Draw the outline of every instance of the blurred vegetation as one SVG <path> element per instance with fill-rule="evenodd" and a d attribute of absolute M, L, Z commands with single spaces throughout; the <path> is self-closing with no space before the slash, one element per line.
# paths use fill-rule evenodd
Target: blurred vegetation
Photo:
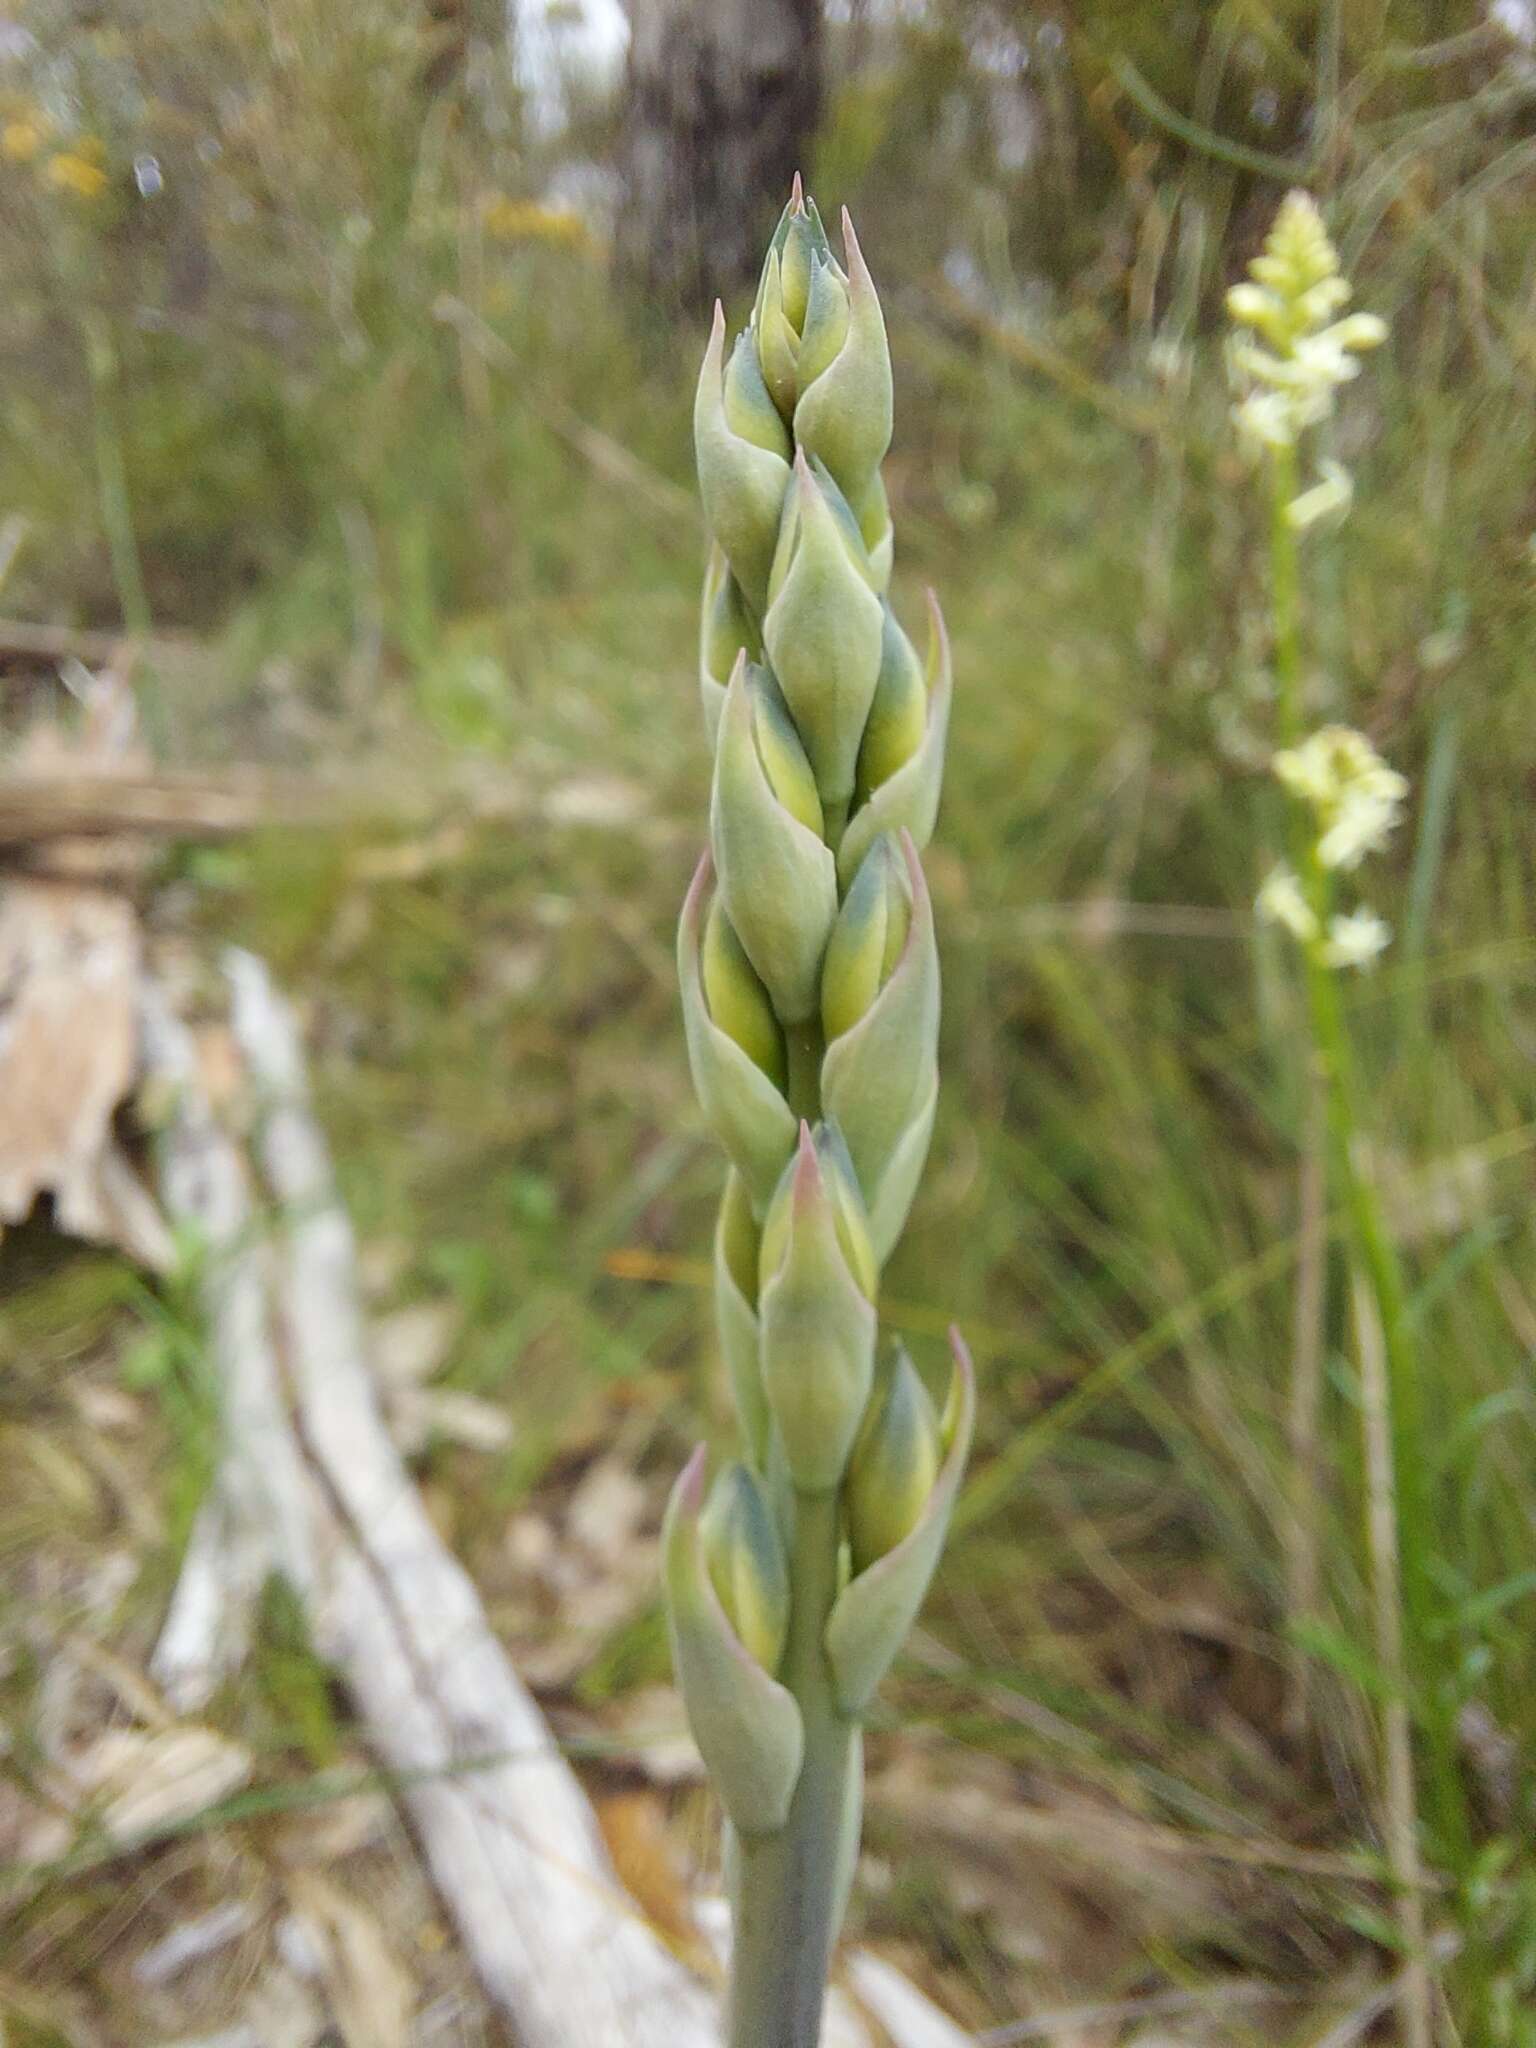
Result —
<path fill-rule="evenodd" d="M 1426 1841 L 1449 2043 L 1536 2044 L 1536 1575 L 1536 1344 L 1533 598 L 1536 594 L 1536 59 L 1470 4 L 1096 4 L 1020 10 L 937 0 L 923 10 L 844 10 L 814 184 L 853 208 L 884 291 L 897 361 L 898 606 L 940 588 L 958 655 L 951 770 L 931 871 L 946 945 L 945 1093 L 929 1176 L 889 1281 L 890 1319 L 927 1347 L 958 1317 L 982 1366 L 982 1451 L 922 1638 L 873 1746 L 871 1846 L 895 1874 L 863 1907 L 874 1929 L 921 1945 L 968 2023 L 999 2026 L 1038 1999 L 1185 1991 L 1256 1974 L 1297 2002 L 1221 2009 L 1221 2042 L 1309 2042 L 1362 1951 L 1388 1953 L 1356 1409 L 1342 1270 L 1331 1276 L 1324 1492 L 1325 1613 L 1304 1631 L 1316 1707 L 1304 1734 L 1283 1734 L 1288 1383 L 1298 1134 L 1293 976 L 1247 914 L 1271 830 L 1263 557 L 1229 431 L 1216 314 L 1286 182 L 1316 190 L 1365 304 L 1395 329 L 1336 423 L 1359 503 L 1322 555 L 1312 709 L 1348 714 L 1414 782 L 1413 825 L 1379 894 L 1398 939 L 1353 1003 L 1375 1125 L 1372 1158 L 1408 1262 L 1429 1380 L 1437 1661 L 1413 1678 L 1461 1715 L 1468 1844 Z M 404 761 L 426 781 L 470 756 L 571 798 L 538 834 L 479 827 L 382 872 L 347 834 L 272 835 L 170 864 L 161 920 L 256 947 L 310 1003 L 317 1084 L 362 1237 L 404 1246 L 386 1302 L 448 1295 L 460 1311 L 449 1378 L 510 1407 L 519 1433 L 501 1458 L 429 1450 L 431 1498 L 495 1600 L 506 1577 L 501 1528 L 617 1412 L 634 1462 L 663 1472 L 721 1405 L 698 1287 L 719 1170 L 689 1105 L 669 951 L 705 790 L 692 668 L 699 532 L 688 511 L 688 410 L 700 336 L 609 284 L 600 197 L 612 115 L 591 103 L 558 143 L 531 128 L 507 54 L 444 67 L 432 22 L 391 0 L 122 0 L 110 9 L 28 0 L 0 25 L 0 343 L 5 369 L 4 503 L 27 527 L 4 607 L 16 615 L 196 635 L 195 681 L 166 679 L 160 729 L 176 758 Z M 208 1450 L 182 1304 L 147 1312 L 111 1260 L 53 1263 L 11 1244 L 0 1424 L 26 1442 L 81 1361 L 159 1390 L 165 1517 L 124 1625 L 125 1655 L 142 1650 Z M 331 1761 L 331 1707 L 286 1614 L 274 1613 L 259 1686 L 228 1712 L 298 1773 Z M 1008 1849 L 1032 1908 L 949 1884 L 953 1846 L 926 1806 L 908 1828 L 914 1769 L 963 1811 L 967 1786 L 1056 1824 Z M 0 1545 L 88 1541 L 109 1496 L 32 1481 L 25 1458 Z M 587 1697 L 665 1678 L 665 1651 L 649 1618 L 603 1651 Z M 31 1666 L 5 1678 L 7 1718 L 25 1727 Z"/>

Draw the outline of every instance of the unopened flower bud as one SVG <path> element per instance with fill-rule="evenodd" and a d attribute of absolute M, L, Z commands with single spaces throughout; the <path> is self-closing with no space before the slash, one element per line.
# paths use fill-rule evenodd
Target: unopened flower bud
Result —
<path fill-rule="evenodd" d="M 853 796 L 859 749 L 880 673 L 884 634 L 884 609 L 870 585 L 867 560 L 855 527 L 834 506 L 835 487 L 800 455 L 796 458 L 792 503 L 785 507 L 785 528 L 770 580 L 770 602 L 764 620 L 764 645 L 810 759 L 824 807 L 836 818 L 845 815 Z"/>
<path fill-rule="evenodd" d="M 701 1519 L 701 1535 L 708 1568 L 720 1603 L 743 1645 L 766 1671 L 775 1672 L 782 1656 L 788 1627 L 790 1590 L 783 1545 L 774 1515 L 759 1481 L 746 1466 L 735 1461 L 720 1471 Z"/>
<path fill-rule="evenodd" d="M 734 355 L 729 380 L 724 367 L 725 320 L 719 304 L 702 366 L 694 408 L 694 433 L 699 480 L 709 529 L 724 551 L 750 605 L 759 612 L 765 600 L 784 494 L 789 480 L 787 448 L 766 446 L 765 413 L 774 411 L 765 394 L 761 405 L 739 353 Z"/>
<path fill-rule="evenodd" d="M 785 422 L 792 418 L 801 379 L 802 340 L 811 317 L 816 275 L 821 269 L 837 270 L 815 203 L 805 196 L 797 174 L 792 194 L 773 237 L 760 279 L 752 326 L 763 377 Z"/>
<path fill-rule="evenodd" d="M 864 1017 L 887 982 L 904 947 L 911 922 L 909 887 L 895 843 L 884 834 L 862 864 L 835 922 L 823 965 L 821 995 L 824 1036 L 830 1044 Z"/>
<path fill-rule="evenodd" d="M 894 556 L 894 534 L 886 488 L 878 468 L 863 493 L 854 495 L 853 509 L 867 554 L 874 588 L 883 593 L 889 586 Z"/>
<path fill-rule="evenodd" d="M 841 1132 L 831 1123 L 819 1123 L 813 1132 L 802 1122 L 796 1157 L 783 1171 L 759 1235 L 759 1294 L 782 1268 L 790 1249 L 793 1229 L 805 1205 L 825 1200 L 838 1248 L 857 1286 L 869 1301 L 874 1300 L 878 1284 L 878 1268 L 869 1243 L 866 1214 L 853 1165 Z"/>
<path fill-rule="evenodd" d="M 761 658 L 761 637 L 722 549 L 712 543 L 705 573 L 700 626 L 700 686 L 707 741 L 712 755 L 717 739 L 720 716 L 732 671 L 743 652 L 750 663 Z"/>
<path fill-rule="evenodd" d="M 773 1073 L 765 1070 L 754 1053 L 782 1061 L 782 1042 L 770 1036 L 766 996 L 739 948 L 724 918 L 713 929 L 713 999 L 705 982 L 705 914 L 712 864 L 706 853 L 695 874 L 679 924 L 678 965 L 685 1030 L 694 1083 L 704 1112 L 745 1184 L 751 1203 L 761 1209 L 772 1194 L 795 1144 L 796 1124 Z M 717 1000 L 727 1024 L 712 1014 Z"/>
<path fill-rule="evenodd" d="M 796 444 L 823 462 L 851 501 L 861 501 L 889 446 L 892 428 L 892 374 L 884 321 L 875 289 L 845 208 L 842 220 L 848 278 L 839 286 L 846 309 L 835 349 L 812 350 L 811 309 L 808 313 L 794 421 Z"/>
<path fill-rule="evenodd" d="M 948 641 L 938 604 L 929 593 L 930 635 L 924 682 L 926 721 L 918 747 L 902 764 L 873 785 L 852 813 L 837 851 L 839 879 L 848 888 L 872 845 L 881 833 L 907 831 L 920 851 L 929 841 L 937 818 L 952 690 L 952 680 Z"/>
<path fill-rule="evenodd" d="M 908 637 L 888 606 L 885 613 L 881 666 L 860 747 L 856 773 L 855 800 L 860 804 L 917 754 L 928 725 L 928 696 L 921 663 Z"/>
<path fill-rule="evenodd" d="M 760 1311 L 762 1379 L 794 1486 L 803 1493 L 823 1492 L 839 1484 L 868 1399 L 872 1376 L 876 1318 L 873 1302 L 877 1274 L 861 1199 L 842 1142 L 831 1128 L 819 1126 L 815 1139 L 802 1123 L 799 1149 L 769 1209 L 762 1236 Z"/>
<path fill-rule="evenodd" d="M 974 1415 L 974 1379 L 968 1355 L 956 1332 L 950 1332 L 956 1367 L 943 1419 L 938 1426 L 938 1470 L 931 1475 L 910 1525 L 886 1548 L 882 1539 L 894 1532 L 896 1517 L 878 1531 L 866 1523 L 866 1537 L 858 1540 L 866 1559 L 845 1584 L 829 1617 L 823 1639 L 843 1712 L 861 1716 L 913 1623 L 937 1560 L 969 1447 Z M 921 1406 L 909 1384 L 901 1398 L 907 1405 L 905 1420 L 898 1414 L 870 1425 L 871 1438 L 861 1435 L 856 1462 L 868 1452 L 872 1470 L 883 1458 L 871 1445 L 889 1433 L 888 1471 L 895 1476 L 895 1491 L 910 1509 L 918 1489 L 909 1483 L 915 1467 L 928 1468 L 928 1449 L 918 1450 L 914 1440 L 925 1440 L 932 1409 Z M 888 1501 L 871 1510 L 877 1522 L 889 1515 Z M 898 1448 L 904 1439 L 908 1447 L 906 1461 Z"/>
<path fill-rule="evenodd" d="M 837 906 L 835 861 L 821 837 L 821 806 L 805 751 L 769 676 L 762 669 L 748 673 L 744 659 L 738 662 L 722 713 L 711 802 L 711 835 L 723 899 L 732 925 L 784 1024 L 794 1025 L 815 1014 L 821 961 Z"/>
<path fill-rule="evenodd" d="M 723 413 L 729 429 L 744 440 L 789 462 L 793 444 L 763 379 L 751 334 L 745 331 L 735 341 L 723 377 Z"/>
<path fill-rule="evenodd" d="M 858 871 L 830 940 L 823 976 L 823 1017 L 828 1041 L 821 1074 L 822 1103 L 843 1134 L 868 1209 L 870 1233 L 877 1260 L 887 1258 L 906 1220 L 927 1154 L 936 1106 L 940 979 L 930 897 L 911 837 L 903 834 L 899 854 L 888 837 L 878 840 Z"/>
<path fill-rule="evenodd" d="M 764 986 L 752 966 L 717 897 L 705 924 L 701 966 L 703 985 L 711 1020 L 729 1035 L 781 1091 L 785 1088 L 785 1051 L 783 1035 Z"/>
<path fill-rule="evenodd" d="M 940 1425 L 932 1402 L 906 1351 L 898 1346 L 891 1369 L 876 1389 L 852 1452 L 844 1492 L 853 1571 L 859 1572 L 897 1546 L 915 1527 L 928 1504 L 944 1453 Z"/>
<path fill-rule="evenodd" d="M 662 1533 L 662 1570 L 674 1664 L 692 1732 L 734 1828 L 741 1834 L 770 1833 L 783 1826 L 800 1772 L 804 1750 L 804 1724 L 793 1696 L 749 1649 L 722 1605 L 706 1559 L 702 1528 L 705 1453 L 701 1445 L 680 1476 L 669 1502 Z"/>
<path fill-rule="evenodd" d="M 831 261 L 831 249 L 814 200 L 805 194 L 797 173 L 790 200 L 781 219 L 780 232 L 777 236 L 783 312 L 796 334 L 803 333 L 809 307 L 813 275 L 818 266 Z"/>

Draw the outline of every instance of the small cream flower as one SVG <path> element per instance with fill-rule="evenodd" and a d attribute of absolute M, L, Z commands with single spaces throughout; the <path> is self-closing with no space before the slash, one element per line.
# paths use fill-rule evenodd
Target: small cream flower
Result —
<path fill-rule="evenodd" d="M 1409 783 L 1385 763 L 1362 733 L 1336 724 L 1318 731 L 1296 747 L 1276 754 L 1272 765 L 1277 778 L 1292 795 L 1312 809 L 1319 828 L 1318 859 L 1326 869 L 1353 870 L 1366 853 L 1381 850 L 1399 820 Z"/>
<path fill-rule="evenodd" d="M 1289 503 L 1285 509 L 1286 522 L 1295 530 L 1303 530 L 1323 519 L 1347 513 L 1353 497 L 1353 484 L 1348 472 L 1337 462 L 1325 459 L 1320 465 L 1320 480 Z"/>
<path fill-rule="evenodd" d="M 1255 910 L 1261 922 L 1278 925 L 1304 944 L 1311 943 L 1318 935 L 1317 919 L 1306 901 L 1298 878 L 1290 868 L 1279 864 L 1267 876 L 1256 897 Z"/>
<path fill-rule="evenodd" d="M 1361 907 L 1350 913 L 1335 915 L 1330 921 L 1323 957 L 1326 964 L 1335 968 L 1369 969 L 1390 941 L 1391 931 L 1388 924 L 1367 907 Z"/>

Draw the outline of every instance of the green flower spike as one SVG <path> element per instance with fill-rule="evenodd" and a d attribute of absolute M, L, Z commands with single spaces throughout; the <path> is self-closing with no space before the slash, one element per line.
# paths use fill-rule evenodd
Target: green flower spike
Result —
<path fill-rule="evenodd" d="M 935 601 L 924 664 L 886 599 L 894 537 L 880 468 L 891 434 L 891 368 L 881 307 L 851 224 L 843 217 L 844 268 L 798 178 L 766 255 L 750 325 L 729 350 L 718 310 L 697 391 L 695 437 L 709 543 L 698 644 L 699 685 L 712 756 L 709 847 L 684 907 L 677 948 L 690 1060 L 701 1107 L 731 1160 L 714 1237 L 714 1310 L 742 1446 L 701 1512 L 703 1469 L 694 1460 L 667 1513 L 665 1567 L 675 1665 L 693 1729 L 726 1808 L 725 1864 L 734 1928 L 726 2033 L 732 2048 L 816 2048 L 827 1977 L 857 1858 L 862 1798 L 862 1714 L 912 1619 L 934 1568 L 969 1440 L 973 1400 L 969 1364 L 958 1347 L 953 1396 L 941 1421 L 905 1353 L 875 1373 L 878 1274 L 907 1216 L 928 1148 L 936 1099 L 940 989 L 933 910 L 918 854 L 935 827 L 951 697 L 948 645 Z"/>
<path fill-rule="evenodd" d="M 797 1156 L 786 1169 L 764 1225 L 760 1258 L 761 1359 L 763 1383 L 793 1484 L 800 1493 L 821 1494 L 839 1485 L 872 1387 L 876 1317 L 873 1305 L 877 1274 L 861 1199 L 840 1138 L 824 1124 L 815 1134 L 802 1122 Z"/>
<path fill-rule="evenodd" d="M 733 1825 L 742 1836 L 771 1832 L 783 1826 L 801 1767 L 804 1743 L 802 1718 L 792 1694 L 772 1677 L 738 1636 L 716 1591 L 708 1563 L 701 1525 L 706 1451 L 700 1445 L 674 1486 L 662 1530 L 662 1567 L 673 1656 L 694 1738 Z"/>

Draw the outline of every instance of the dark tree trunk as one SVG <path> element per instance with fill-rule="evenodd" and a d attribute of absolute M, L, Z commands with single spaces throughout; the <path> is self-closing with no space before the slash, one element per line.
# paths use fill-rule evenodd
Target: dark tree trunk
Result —
<path fill-rule="evenodd" d="M 822 30 L 820 0 L 628 0 L 632 27 L 623 167 L 625 187 L 618 229 L 618 249 L 624 268 L 665 303 L 692 308 L 755 277 L 768 236 L 814 132 L 820 109 Z"/>

